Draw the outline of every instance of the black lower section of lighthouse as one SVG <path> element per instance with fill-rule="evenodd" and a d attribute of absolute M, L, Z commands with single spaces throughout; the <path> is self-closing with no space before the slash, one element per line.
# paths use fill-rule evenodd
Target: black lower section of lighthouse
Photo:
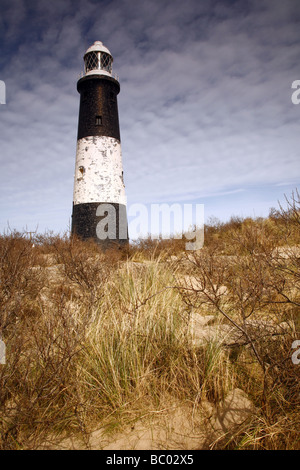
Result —
<path fill-rule="evenodd" d="M 82 204 L 73 205 L 72 228 L 72 233 L 84 240 L 93 239 L 104 248 L 119 247 L 128 245 L 128 238 L 127 215 L 126 207 L 127 206 L 115 203 L 86 203 Z"/>

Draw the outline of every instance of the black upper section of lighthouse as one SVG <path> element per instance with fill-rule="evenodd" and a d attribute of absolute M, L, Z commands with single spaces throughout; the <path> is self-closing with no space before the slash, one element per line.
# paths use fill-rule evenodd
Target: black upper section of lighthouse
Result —
<path fill-rule="evenodd" d="M 97 74 L 93 75 L 87 75 L 78 80 L 77 89 L 80 94 L 80 103 L 77 140 L 90 136 L 103 136 L 112 137 L 120 141 L 120 135 L 118 111 L 117 96 L 120 90 L 119 82 L 112 77 Z"/>

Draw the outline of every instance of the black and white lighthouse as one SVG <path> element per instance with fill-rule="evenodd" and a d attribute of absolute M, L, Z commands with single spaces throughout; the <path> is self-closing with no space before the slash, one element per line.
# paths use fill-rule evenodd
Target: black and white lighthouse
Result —
<path fill-rule="evenodd" d="M 83 239 L 93 239 L 103 246 L 115 244 L 119 245 L 126 244 L 128 240 L 125 187 L 124 182 L 117 99 L 120 88 L 119 80 L 112 72 L 112 65 L 113 59 L 111 53 L 100 41 L 96 41 L 86 52 L 84 56 L 84 73 L 77 83 L 77 89 L 80 94 L 80 102 L 74 184 L 72 224 L 72 233 Z"/>

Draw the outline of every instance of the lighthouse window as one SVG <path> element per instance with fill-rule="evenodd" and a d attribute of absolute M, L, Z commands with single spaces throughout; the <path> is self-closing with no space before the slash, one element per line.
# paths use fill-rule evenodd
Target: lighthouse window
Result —
<path fill-rule="evenodd" d="M 109 72 L 111 72 L 111 56 L 105 53 L 102 53 L 101 56 L 101 68 Z"/>
<path fill-rule="evenodd" d="M 98 69 L 98 65 L 99 61 L 98 57 L 97 52 L 91 52 L 85 55 L 85 71 L 87 72 L 89 71 Z"/>
<path fill-rule="evenodd" d="M 96 116 L 95 119 L 95 125 L 97 126 L 101 126 L 102 124 L 102 116 Z"/>
<path fill-rule="evenodd" d="M 85 175 L 85 170 L 84 166 L 79 166 L 79 171 L 82 177 L 83 177 L 84 173 Z"/>

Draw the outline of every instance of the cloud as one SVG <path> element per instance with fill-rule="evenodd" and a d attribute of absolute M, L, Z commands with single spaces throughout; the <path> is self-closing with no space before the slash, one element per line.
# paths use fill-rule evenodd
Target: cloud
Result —
<path fill-rule="evenodd" d="M 300 77 L 299 64 L 299 32 L 300 11 L 295 2 L 261 1 L 242 2 L 224 1 L 161 1 L 130 0 L 53 2 L 16 0 L 3 1 L 0 33 L 3 52 L 0 62 L 0 79 L 5 80 L 7 89 L 7 105 L 0 107 L 0 142 L 2 227 L 11 216 L 17 224 L 20 206 L 25 221 L 28 207 L 28 220 L 41 221 L 50 228 L 65 229 L 71 212 L 79 98 L 75 84 L 83 65 L 82 56 L 93 40 L 101 39 L 113 54 L 115 71 L 120 77 L 121 91 L 118 97 L 125 183 L 129 203 L 204 199 L 217 200 L 216 193 L 221 197 L 241 191 L 246 195 L 263 187 L 276 187 L 279 200 L 281 192 L 291 181 L 299 183 L 299 128 L 300 108 L 291 103 L 291 83 Z"/>

